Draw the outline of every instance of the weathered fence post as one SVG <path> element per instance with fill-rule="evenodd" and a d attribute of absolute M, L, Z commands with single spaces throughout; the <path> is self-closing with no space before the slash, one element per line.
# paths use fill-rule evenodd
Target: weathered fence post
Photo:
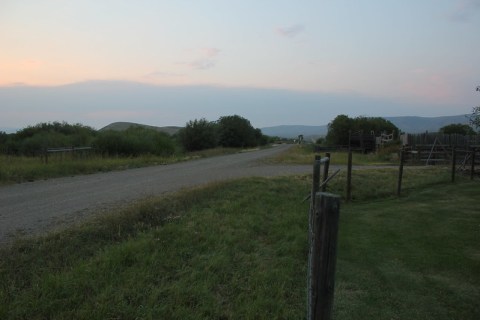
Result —
<path fill-rule="evenodd" d="M 350 147 L 349 146 L 348 157 L 347 176 L 347 183 L 346 198 L 347 202 L 351 201 L 351 192 L 352 174 L 352 151 Z"/>
<path fill-rule="evenodd" d="M 312 199 L 314 199 L 315 194 L 319 191 L 320 181 L 321 160 L 321 157 L 318 155 L 315 156 L 314 167 L 313 176 L 312 195 L 311 193 Z"/>
<path fill-rule="evenodd" d="M 471 159 L 472 163 L 471 161 L 471 172 L 470 179 L 473 180 L 475 171 L 475 159 L 476 149 L 477 148 L 473 147 L 471 153 L 472 151 Z"/>
<path fill-rule="evenodd" d="M 340 200 L 340 196 L 328 193 L 320 192 L 315 195 L 314 219 L 313 217 L 313 242 L 310 249 L 311 255 L 311 282 L 309 282 L 308 316 L 307 320 L 327 320 L 331 319 L 333 307 L 337 244 L 339 220 Z"/>
<path fill-rule="evenodd" d="M 314 234 L 313 227 L 314 223 L 315 197 L 316 193 L 319 192 L 320 186 L 321 157 L 318 154 L 315 158 L 313 169 L 313 180 L 311 193 L 310 198 L 309 224 L 308 236 L 309 242 L 309 249 L 307 277 L 307 296 L 308 300 L 307 302 L 307 306 L 311 305 L 311 300 L 312 294 L 311 290 L 312 286 L 312 262 L 313 256 L 311 243 L 313 242 Z M 307 309 L 307 314 L 308 320 L 310 317 L 310 309 Z"/>
<path fill-rule="evenodd" d="M 401 192 L 403 173 L 403 172 L 405 153 L 404 149 L 402 148 L 400 152 L 400 160 L 399 171 L 397 189 L 397 196 L 400 196 Z"/>
<path fill-rule="evenodd" d="M 451 181 L 452 183 L 455 182 L 456 164 L 456 149 L 454 145 L 452 148 L 452 166 Z"/>
<path fill-rule="evenodd" d="M 326 153 L 326 158 L 328 158 L 328 160 L 324 162 L 323 180 L 323 184 L 320 191 L 325 192 L 326 190 L 327 185 L 326 182 L 328 178 L 329 172 L 330 154 L 331 153 Z"/>

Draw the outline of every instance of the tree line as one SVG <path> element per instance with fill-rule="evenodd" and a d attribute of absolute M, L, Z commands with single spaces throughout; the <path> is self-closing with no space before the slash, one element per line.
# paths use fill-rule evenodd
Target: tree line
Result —
<path fill-rule="evenodd" d="M 343 114 L 338 116 L 328 124 L 328 131 L 324 142 L 329 145 L 348 145 L 351 134 L 357 134 L 361 133 L 366 134 L 372 134 L 378 136 L 382 133 L 393 134 L 393 139 L 397 139 L 401 132 L 399 128 L 395 126 L 392 122 L 380 117 L 367 117 L 361 116 L 353 118 Z M 476 127 L 477 131 L 480 127 L 480 107 L 476 107 L 470 116 L 468 116 L 470 125 L 468 124 L 449 124 L 439 129 L 439 133 L 448 134 L 473 135 L 477 134 L 472 127 Z"/>
<path fill-rule="evenodd" d="M 33 156 L 43 153 L 48 148 L 89 146 L 94 148 L 96 152 L 106 155 L 135 156 L 147 154 L 166 156 L 183 151 L 196 151 L 218 147 L 237 148 L 245 148 L 265 145 L 276 139 L 262 134 L 261 130 L 252 126 L 249 120 L 237 115 L 220 117 L 217 121 L 209 121 L 204 118 L 191 120 L 177 133 L 172 136 L 154 129 L 141 126 L 133 126 L 124 131 L 104 130 L 98 131 L 91 127 L 80 124 L 71 124 L 64 122 L 41 123 L 36 125 L 27 127 L 13 134 L 9 134 L 0 131 L 0 154 Z M 361 132 L 368 134 L 394 133 L 394 138 L 399 137 L 400 131 L 393 123 L 383 118 L 377 117 L 360 117 L 352 118 L 343 114 L 338 116 L 328 124 L 328 132 L 324 141 L 327 145 L 349 145 L 349 135 Z M 480 129 L 480 107 L 475 107 L 470 118 L 471 126 L 463 124 L 451 124 L 440 129 L 441 133 L 470 135 L 476 133 L 472 128 Z"/>
<path fill-rule="evenodd" d="M 337 116 L 335 119 L 328 124 L 328 131 L 326 137 L 326 143 L 329 145 L 349 145 L 350 139 L 350 135 L 359 133 L 368 134 L 372 133 L 377 136 L 382 133 L 393 134 L 395 139 L 399 137 L 400 130 L 390 121 L 380 117 L 364 117 L 362 116 L 354 118 L 342 114 Z"/>
<path fill-rule="evenodd" d="M 180 142 L 187 151 L 194 151 L 211 148 L 219 146 L 224 147 L 241 148 L 265 145 L 269 142 L 269 137 L 262 134 L 261 130 L 255 128 L 251 125 L 250 121 L 237 115 L 232 116 L 225 116 L 221 117 L 216 121 L 209 121 L 203 118 L 190 121 L 182 128 L 178 134 Z"/>
<path fill-rule="evenodd" d="M 71 124 L 64 122 L 40 123 L 36 125 L 27 127 L 13 134 L 0 133 L 0 153 L 14 155 L 34 156 L 44 153 L 47 148 L 72 147 L 93 147 L 95 151 L 104 155 L 136 156 L 147 154 L 162 156 L 172 155 L 177 151 L 194 151 L 218 147 L 218 146 L 235 148 L 250 147 L 267 144 L 270 139 L 261 133 L 261 129 L 255 129 L 246 118 L 236 115 L 222 117 L 218 120 L 210 122 L 205 119 L 194 120 L 187 122 L 185 127 L 176 134 L 172 135 L 142 126 L 133 126 L 124 131 L 106 130 L 98 131 L 91 127 L 80 124 Z"/>

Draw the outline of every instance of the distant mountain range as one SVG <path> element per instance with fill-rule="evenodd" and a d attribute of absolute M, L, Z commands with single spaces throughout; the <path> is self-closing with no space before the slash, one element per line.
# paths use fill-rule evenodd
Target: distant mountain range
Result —
<path fill-rule="evenodd" d="M 397 117 L 383 117 L 396 125 L 403 132 L 411 133 L 436 132 L 442 127 L 449 124 L 468 124 L 468 115 L 458 115 L 456 116 L 428 117 L 407 116 Z M 295 138 L 302 134 L 307 140 L 316 139 L 327 134 L 328 129 L 328 125 L 311 126 L 303 125 L 280 125 L 278 126 L 266 127 L 260 128 L 265 135 L 282 137 L 283 138 Z M 158 127 L 129 122 L 114 122 L 99 130 L 101 131 L 106 130 L 125 130 L 132 126 L 138 125 L 167 133 L 171 135 L 176 133 L 182 128 L 177 126 Z M 0 128 L 0 130 L 9 133 L 14 133 L 18 129 L 6 128 Z"/>
<path fill-rule="evenodd" d="M 401 130 L 408 133 L 422 133 L 426 131 L 432 132 L 436 132 L 442 127 L 446 125 L 455 123 L 468 124 L 468 120 L 467 115 L 459 115 L 455 116 L 429 117 L 406 116 L 400 117 L 384 117 L 394 124 Z M 295 138 L 302 134 L 306 140 L 314 140 L 326 135 L 328 130 L 328 125 L 311 126 L 303 125 L 279 125 L 281 126 L 276 126 L 260 128 L 263 134 L 271 136 L 276 136 L 284 138 Z M 139 124 L 128 122 L 115 122 L 99 130 L 126 130 L 128 127 Z M 175 134 L 182 127 L 158 127 L 145 125 L 140 125 L 149 128 L 150 128 L 170 134 Z"/>
<path fill-rule="evenodd" d="M 462 124 L 468 124 L 468 120 L 467 115 L 458 115 L 456 116 L 428 117 L 407 116 L 397 117 L 384 117 L 385 119 L 390 121 L 394 124 L 401 130 L 408 133 L 422 133 L 426 131 L 435 132 L 445 125 L 461 123 Z M 328 129 L 328 125 L 313 126 L 297 125 L 282 125 L 278 126 L 260 128 L 264 134 L 271 136 L 276 136 L 286 138 L 295 138 L 302 134 L 307 139 L 316 139 L 327 134 Z"/>

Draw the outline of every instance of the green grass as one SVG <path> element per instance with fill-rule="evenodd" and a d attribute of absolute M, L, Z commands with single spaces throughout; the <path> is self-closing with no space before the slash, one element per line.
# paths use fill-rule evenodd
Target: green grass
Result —
<path fill-rule="evenodd" d="M 238 152 L 242 150 L 230 148 L 216 148 L 202 151 L 165 157 L 147 155 L 135 157 L 108 157 L 92 156 L 73 158 L 71 154 L 50 156 L 47 165 L 40 157 L 30 157 L 10 156 L 0 155 L 0 185 L 60 177 L 111 171 L 165 164 L 169 164 L 177 162 Z"/>
<path fill-rule="evenodd" d="M 478 181 L 457 185 L 444 185 L 417 191 L 404 199 L 375 202 L 343 207 L 340 235 L 336 301 L 335 312 L 338 319 L 477 319 L 480 315 L 480 265 L 479 232 L 480 220 L 478 192 Z"/>
<path fill-rule="evenodd" d="M 98 217 L 81 225 L 37 239 L 24 239 L 0 250 L 0 319 L 6 319 L 135 319 L 304 319 L 306 310 L 307 214 L 309 204 L 301 200 L 309 193 L 311 181 L 308 176 L 246 179 L 217 184 L 135 204 L 125 210 Z M 478 181 L 471 182 L 461 177 L 458 183 L 452 184 L 438 178 L 438 171 L 423 171 L 405 176 L 409 184 L 401 198 L 397 199 L 387 192 L 371 193 L 358 189 L 354 203 L 342 204 L 340 228 L 334 315 L 336 319 L 478 319 L 480 294 L 479 212 Z M 369 172 L 362 189 L 389 190 L 391 171 Z M 341 190 L 342 181 L 338 179 L 330 187 L 330 191 Z M 365 180 L 356 174 L 363 172 L 354 172 L 354 181 Z"/>
<path fill-rule="evenodd" d="M 315 155 L 313 145 L 295 145 L 295 146 L 284 152 L 268 159 L 267 162 L 285 164 L 312 164 Z M 393 149 L 386 149 L 378 153 L 364 154 L 356 152 L 352 153 L 352 163 L 355 165 L 381 165 L 398 164 L 399 160 L 395 152 L 399 150 Z M 348 162 L 348 152 L 330 152 L 333 165 L 346 165 Z M 316 154 L 325 156 L 324 152 Z"/>

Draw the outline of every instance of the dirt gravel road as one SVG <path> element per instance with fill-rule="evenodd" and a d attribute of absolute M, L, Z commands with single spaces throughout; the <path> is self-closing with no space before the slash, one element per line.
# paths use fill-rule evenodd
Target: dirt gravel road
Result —
<path fill-rule="evenodd" d="M 175 164 L 80 176 L 62 178 L 0 187 L 0 242 L 7 242 L 15 234 L 34 234 L 73 222 L 80 218 L 95 212 L 111 209 L 142 198 L 177 191 L 182 188 L 205 184 L 211 182 L 250 176 L 273 176 L 293 174 L 301 174 L 311 172 L 312 166 L 296 165 L 268 165 L 258 161 L 284 151 L 291 146 L 281 145 L 274 148 L 203 159 Z"/>

